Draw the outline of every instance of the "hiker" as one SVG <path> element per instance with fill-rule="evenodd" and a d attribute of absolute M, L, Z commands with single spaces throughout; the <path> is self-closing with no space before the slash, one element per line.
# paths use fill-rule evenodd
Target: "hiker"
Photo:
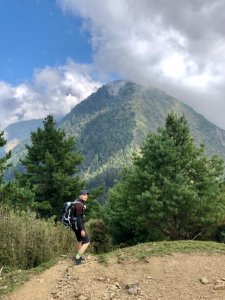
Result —
<path fill-rule="evenodd" d="M 80 265 L 84 259 L 82 256 L 88 247 L 90 243 L 87 233 L 84 226 L 84 220 L 85 206 L 85 202 L 87 201 L 89 193 L 85 190 L 81 190 L 79 194 L 79 198 L 75 201 L 74 210 L 74 215 L 76 218 L 76 222 L 72 225 L 72 229 L 75 233 L 78 243 L 78 251 L 75 258 L 72 260 L 74 261 L 76 265 Z"/>

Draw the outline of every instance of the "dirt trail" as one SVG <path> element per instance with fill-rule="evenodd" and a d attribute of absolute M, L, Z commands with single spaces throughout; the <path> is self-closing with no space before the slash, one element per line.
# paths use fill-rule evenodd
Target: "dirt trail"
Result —
<path fill-rule="evenodd" d="M 210 254 L 212 255 L 197 253 L 199 254 L 176 254 L 159 257 L 150 257 L 143 261 L 135 260 L 110 260 L 107 265 L 101 264 L 93 258 L 87 260 L 85 264 L 80 266 L 76 266 L 69 260 L 62 261 L 53 267 L 39 275 L 32 278 L 12 294 L 4 298 L 4 300 L 50 300 L 56 299 L 75 300 L 89 300 L 114 299 L 123 300 L 127 299 L 146 300 L 157 300 L 161 299 L 170 300 L 195 300 L 200 299 L 221 300 L 225 300 L 225 255 L 221 254 Z"/>

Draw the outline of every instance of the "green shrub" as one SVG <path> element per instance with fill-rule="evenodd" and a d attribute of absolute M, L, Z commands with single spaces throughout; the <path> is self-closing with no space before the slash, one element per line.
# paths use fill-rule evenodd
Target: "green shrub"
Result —
<path fill-rule="evenodd" d="M 29 268 L 35 267 L 44 262 L 46 262 L 62 254 L 70 252 L 74 246 L 74 238 L 72 233 L 61 224 L 56 224 L 52 218 L 46 221 L 37 218 L 34 212 L 26 213 L 23 211 L 15 210 L 15 211 L 6 206 L 4 207 L 0 207 L 0 261 L 2 266 L 8 266 L 14 268 L 28 269 Z"/>
<path fill-rule="evenodd" d="M 214 240 L 216 240 L 218 242 L 225 243 L 225 224 L 221 224 L 223 225 L 218 226 L 213 236 Z"/>
<path fill-rule="evenodd" d="M 112 245 L 111 240 L 107 226 L 102 219 L 91 219 L 91 220 L 87 222 L 87 230 L 90 237 L 91 243 L 90 251 L 91 251 L 96 254 L 108 252 L 112 249 Z"/>

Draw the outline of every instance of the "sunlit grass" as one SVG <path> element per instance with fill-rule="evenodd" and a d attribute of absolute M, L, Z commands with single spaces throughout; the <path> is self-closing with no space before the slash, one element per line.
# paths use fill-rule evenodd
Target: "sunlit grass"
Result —
<path fill-rule="evenodd" d="M 212 254 L 213 253 L 225 253 L 225 244 L 209 241 L 195 241 L 189 240 L 191 241 L 165 241 L 155 242 L 141 243 L 137 245 L 131 247 L 127 247 L 120 249 L 115 250 L 109 253 L 105 254 L 109 258 L 117 257 L 119 262 L 132 258 L 139 259 L 143 259 L 152 256 L 157 256 L 168 255 L 174 253 L 192 253 L 203 252 Z"/>
<path fill-rule="evenodd" d="M 4 266 L 4 271 L 8 268 L 17 269 L 15 268 L 24 269 L 34 268 L 43 263 L 51 260 L 60 255 L 72 250 L 74 246 L 74 235 L 61 224 L 55 223 L 53 219 L 47 221 L 36 218 L 35 214 L 31 212 L 27 213 L 19 211 L 14 211 L 5 207 L 0 207 L 0 268 Z"/>

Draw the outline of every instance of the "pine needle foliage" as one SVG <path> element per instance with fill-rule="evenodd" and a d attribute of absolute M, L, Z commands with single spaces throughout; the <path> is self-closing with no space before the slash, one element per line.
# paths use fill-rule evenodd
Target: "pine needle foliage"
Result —
<path fill-rule="evenodd" d="M 63 130 L 56 128 L 56 123 L 52 116 L 47 116 L 44 121 L 44 127 L 39 129 L 35 132 L 31 132 L 31 145 L 26 145 L 27 150 L 28 152 L 26 157 L 21 161 L 27 171 L 25 173 L 18 177 L 22 186 L 30 185 L 32 191 L 35 195 L 36 208 L 42 218 L 60 214 L 63 203 L 75 198 L 78 192 L 83 186 L 83 184 L 78 175 L 78 166 L 82 160 L 82 156 L 76 149 L 75 139 L 72 137 L 67 137 Z"/>
<path fill-rule="evenodd" d="M 184 116 L 178 117 L 173 113 L 169 113 L 166 120 L 165 128 L 160 128 L 156 134 L 151 133 L 146 140 L 141 148 L 140 152 L 134 156 L 132 167 L 125 171 L 120 181 L 111 190 L 109 196 L 109 200 L 106 206 L 106 213 L 115 241 L 120 242 L 126 242 L 130 240 L 136 242 L 154 240 L 163 238 L 168 238 L 176 240 L 187 239 L 206 238 L 213 230 L 217 225 L 221 224 L 225 214 L 225 198 L 223 188 L 223 180 L 224 165 L 222 160 L 216 156 L 209 158 L 204 155 L 204 146 L 196 147 L 193 140 L 190 135 L 187 121 Z"/>
<path fill-rule="evenodd" d="M 8 159 L 10 158 L 11 154 L 11 152 L 8 152 L 6 155 L 1 158 L 0 159 L 0 184 L 4 183 L 3 182 L 4 172 L 6 168 L 8 163 Z M 6 144 L 6 140 L 4 138 L 4 131 L 1 131 L 0 134 L 0 147 L 2 147 Z"/>

